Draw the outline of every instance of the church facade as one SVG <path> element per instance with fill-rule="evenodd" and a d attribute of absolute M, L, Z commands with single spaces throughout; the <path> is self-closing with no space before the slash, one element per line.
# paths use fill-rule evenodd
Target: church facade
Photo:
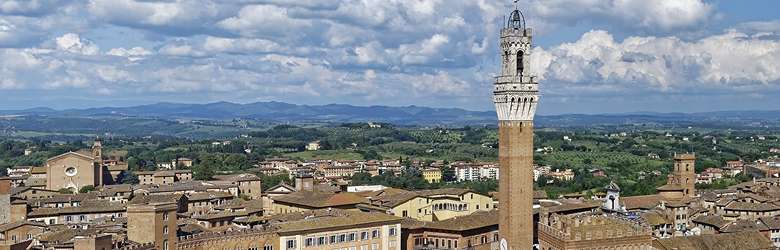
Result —
<path fill-rule="evenodd" d="M 52 190 L 69 189 L 77 191 L 86 186 L 91 186 L 95 187 L 110 184 L 114 184 L 117 180 L 119 173 L 127 169 L 125 164 L 123 170 L 121 166 L 111 166 L 104 164 L 102 145 L 102 140 L 96 139 L 90 151 L 68 152 L 51 158 L 47 160 L 44 167 L 46 172 L 46 189 Z"/>

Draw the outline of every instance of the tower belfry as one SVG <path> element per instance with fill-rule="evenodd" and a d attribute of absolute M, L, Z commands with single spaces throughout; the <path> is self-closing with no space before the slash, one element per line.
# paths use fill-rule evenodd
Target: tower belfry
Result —
<path fill-rule="evenodd" d="M 532 30 L 526 26 L 524 14 L 515 6 L 500 34 L 501 72 L 496 78 L 493 97 L 499 122 L 499 160 L 500 164 L 499 193 L 499 232 L 501 239 L 500 244 L 501 250 L 523 250 L 532 248 L 534 231 L 533 214 L 533 122 L 539 97 L 538 86 L 535 77 L 529 72 L 532 43 Z"/>

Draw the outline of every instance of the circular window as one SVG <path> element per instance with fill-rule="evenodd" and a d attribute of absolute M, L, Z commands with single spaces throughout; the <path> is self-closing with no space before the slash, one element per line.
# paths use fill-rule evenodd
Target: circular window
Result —
<path fill-rule="evenodd" d="M 77 172 L 76 168 L 72 167 L 67 167 L 65 171 L 65 174 L 68 176 L 74 176 L 78 173 Z"/>

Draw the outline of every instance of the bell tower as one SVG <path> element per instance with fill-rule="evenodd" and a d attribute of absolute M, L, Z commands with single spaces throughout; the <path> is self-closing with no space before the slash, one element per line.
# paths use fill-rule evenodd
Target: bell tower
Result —
<path fill-rule="evenodd" d="M 98 137 L 97 137 L 94 142 L 92 146 L 92 152 L 95 162 L 98 163 L 102 164 L 102 160 L 103 155 L 102 150 L 102 139 Z"/>
<path fill-rule="evenodd" d="M 524 14 L 516 7 L 511 13 L 508 21 L 500 31 L 501 74 L 495 78 L 493 98 L 499 122 L 499 160 L 500 164 L 499 193 L 499 232 L 501 239 L 500 244 L 501 250 L 521 250 L 532 249 L 534 229 L 533 216 L 533 122 L 539 97 L 538 85 L 534 76 L 529 72 L 532 43 L 532 30 L 526 27 Z"/>

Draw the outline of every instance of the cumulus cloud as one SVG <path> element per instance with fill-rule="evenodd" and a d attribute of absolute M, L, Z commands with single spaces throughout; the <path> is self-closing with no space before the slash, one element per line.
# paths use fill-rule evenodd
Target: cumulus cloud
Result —
<path fill-rule="evenodd" d="M 200 32 L 206 32 L 212 23 L 224 17 L 234 7 L 229 4 L 223 4 L 210 0 L 185 0 L 163 1 L 129 0 L 90 0 L 86 7 L 90 15 L 113 24 L 137 28 L 147 29 L 165 34 L 190 35 Z"/>
<path fill-rule="evenodd" d="M 128 60 L 132 61 L 136 61 L 141 60 L 153 54 L 152 52 L 142 47 L 134 47 L 129 49 L 123 48 L 114 48 L 108 51 L 106 54 L 109 55 L 127 58 Z"/>
<path fill-rule="evenodd" d="M 217 25 L 222 28 L 226 29 L 245 36 L 256 36 L 273 38 L 273 36 L 283 36 L 300 34 L 302 30 L 312 25 L 311 21 L 289 17 L 288 9 L 272 5 L 250 5 L 242 8 L 235 16 L 220 21 Z"/>
<path fill-rule="evenodd" d="M 775 33 L 780 33 L 780 20 L 772 20 L 770 21 L 761 21 L 749 22 L 743 23 L 737 26 L 737 29 L 742 30 L 749 32 Z"/>
<path fill-rule="evenodd" d="M 694 28 L 706 22 L 714 17 L 715 11 L 712 5 L 701 0 L 660 0 L 654 1 L 636 0 L 528 0 L 522 6 L 528 6 L 528 12 L 532 17 L 539 18 L 541 25 L 548 24 L 558 25 L 565 24 L 573 24 L 581 22 L 607 23 L 628 28 L 639 28 L 651 32 L 657 32 Z"/>
<path fill-rule="evenodd" d="M 11 0 L 0 2 L 0 89 L 79 89 L 98 95 L 143 96 L 154 93 L 218 94 L 306 101 L 395 104 L 445 104 L 455 102 L 464 107 L 489 107 L 490 84 L 497 69 L 497 35 L 504 15 L 508 14 L 508 2 L 489 0 L 397 0 L 375 1 L 347 0 L 242 0 L 92 0 L 82 1 L 36 0 L 22 1 Z M 715 5 L 701 0 L 521 0 L 520 4 L 528 16 L 530 24 L 546 36 L 564 25 L 597 26 L 572 42 L 534 48 L 531 70 L 541 77 L 546 96 L 598 96 L 607 93 L 631 93 L 653 95 L 739 91 L 750 93 L 778 89 L 778 21 L 751 22 L 735 26 L 733 30 L 715 33 L 702 29 L 719 14 Z M 681 31 L 699 34 L 696 39 L 680 35 Z"/>
<path fill-rule="evenodd" d="M 92 42 L 88 40 L 82 38 L 77 34 L 71 33 L 67 33 L 55 39 L 55 43 L 58 50 L 87 55 L 94 55 L 99 52 L 99 48 Z"/>
<path fill-rule="evenodd" d="M 780 41 L 758 39 L 734 30 L 693 41 L 685 41 L 675 37 L 629 37 L 622 41 L 616 41 L 612 35 L 605 31 L 595 30 L 585 34 L 577 41 L 546 49 L 537 48 L 534 52 L 537 73 L 549 87 L 550 92 L 565 95 L 575 92 L 637 92 L 648 93 L 671 92 L 706 93 L 719 90 L 751 91 L 771 89 L 777 90 L 780 85 Z"/>
<path fill-rule="evenodd" d="M 238 53 L 264 53 L 281 52 L 284 48 L 276 42 L 264 39 L 236 39 L 208 36 L 203 44 L 204 50 L 215 52 Z"/>
<path fill-rule="evenodd" d="M 65 1 L 57 0 L 5 0 L 0 3 L 0 14 L 18 15 L 29 16 L 37 16 L 52 12 L 53 11 L 65 3 Z"/>

